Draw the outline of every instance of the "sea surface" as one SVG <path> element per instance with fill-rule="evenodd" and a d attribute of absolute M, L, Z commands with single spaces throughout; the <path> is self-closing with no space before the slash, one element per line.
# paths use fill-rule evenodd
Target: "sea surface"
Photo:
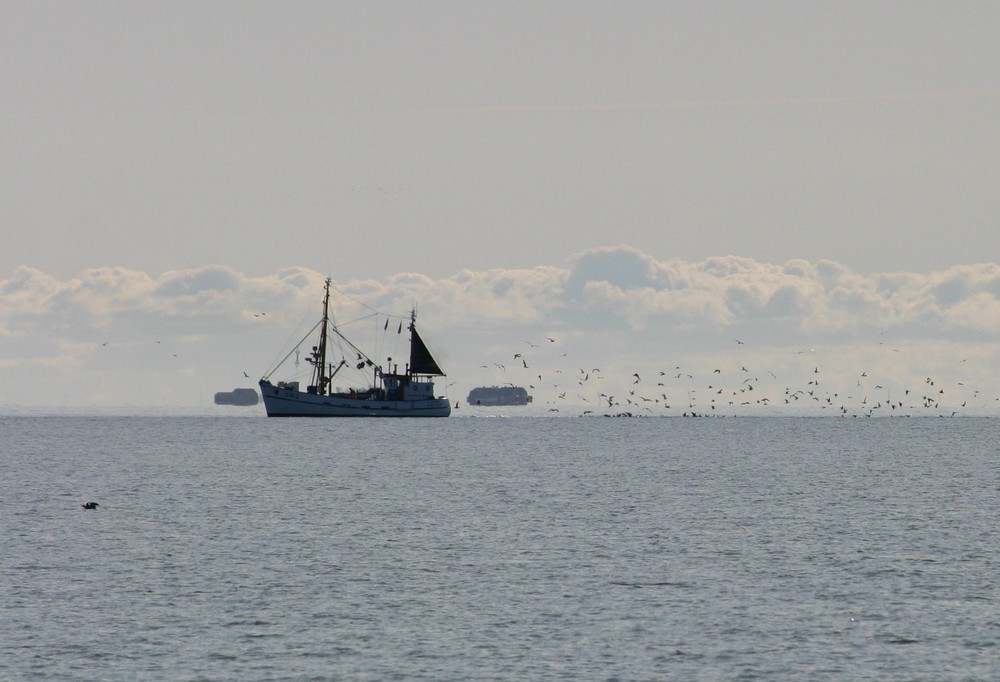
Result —
<path fill-rule="evenodd" d="M 1000 680 L 1000 418 L 929 418 L 742 417 L 738 418 L 454 417 L 441 420 L 268 420 L 257 409 L 208 415 L 104 414 L 0 416 L 0 680 Z"/>

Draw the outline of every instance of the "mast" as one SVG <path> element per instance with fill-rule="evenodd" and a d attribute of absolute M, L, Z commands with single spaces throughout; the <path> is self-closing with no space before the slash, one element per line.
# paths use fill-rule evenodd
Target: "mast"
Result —
<path fill-rule="evenodd" d="M 326 359 L 329 318 L 329 302 L 331 278 L 326 278 L 325 283 L 325 291 L 319 343 L 313 350 L 311 361 L 314 366 L 313 377 L 313 383 L 319 395 L 327 395 L 327 384 L 329 380 L 325 373 L 326 367 Z"/>
<path fill-rule="evenodd" d="M 408 330 L 410 333 L 410 362 L 407 366 L 407 375 L 411 375 L 417 372 L 414 366 L 414 336 L 416 332 L 415 324 L 416 316 L 415 304 L 411 309 L 410 322 L 408 326 Z"/>

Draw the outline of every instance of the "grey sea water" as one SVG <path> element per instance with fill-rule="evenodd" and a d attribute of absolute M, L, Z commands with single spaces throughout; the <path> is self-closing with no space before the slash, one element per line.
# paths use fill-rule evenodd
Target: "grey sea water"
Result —
<path fill-rule="evenodd" d="M 987 418 L 834 418 L 620 419 L 561 417 L 423 420 L 271 420 L 247 417 L 30 415 L 0 418 L 0 528 L 0 679 L 11 680 L 663 680 L 1000 680 L 1000 551 L 997 538 L 1000 420 Z"/>

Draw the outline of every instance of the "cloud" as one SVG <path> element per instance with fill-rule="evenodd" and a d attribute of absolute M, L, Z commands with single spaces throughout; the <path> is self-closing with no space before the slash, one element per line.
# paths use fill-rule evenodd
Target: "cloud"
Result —
<path fill-rule="evenodd" d="M 228 267 L 216 265 L 193 270 L 167 272 L 159 280 L 154 291 L 156 295 L 167 297 L 198 296 L 204 294 L 215 295 L 225 292 L 235 292 L 239 290 L 241 285 L 241 278 L 240 274 Z"/>
<path fill-rule="evenodd" d="M 528 269 L 463 270 L 448 278 L 434 279 L 419 273 L 400 273 L 385 281 L 364 280 L 335 283 L 350 299 L 349 304 L 404 313 L 416 302 L 434 317 L 455 325 L 465 320 L 477 326 L 501 323 L 569 325 L 595 313 L 639 327 L 661 326 L 683 321 L 691 331 L 771 321 L 781 324 L 781 333 L 862 333 L 893 328 L 930 333 L 996 332 L 998 317 L 992 313 L 1000 295 L 1000 266 L 993 264 L 960 265 L 937 273 L 878 273 L 864 277 L 830 260 L 813 263 L 797 260 L 777 265 L 734 256 L 713 257 L 700 262 L 660 261 L 630 246 L 588 250 L 572 258 L 565 268 L 546 266 Z M 250 277 L 225 266 L 215 265 L 167 272 L 157 277 L 120 267 L 88 269 L 75 278 L 60 281 L 34 268 L 20 268 L 0 283 L 0 324 L 29 334 L 33 324 L 59 315 L 83 329 L 100 329 L 110 321 L 140 313 L 148 319 L 175 317 L 245 320 L 250 311 L 270 310 L 273 317 L 282 315 L 282 308 L 316 298 L 325 276 L 303 268 L 289 268 L 264 277 Z"/>
<path fill-rule="evenodd" d="M 37 269 L 28 267 L 18 267 L 9 279 L 0 280 L 0 320 L 5 321 L 21 315 L 39 315 L 45 313 L 54 298 L 59 292 L 62 286 L 56 279 Z"/>
<path fill-rule="evenodd" d="M 661 260 L 624 244 L 582 251 L 562 266 L 546 265 L 522 269 L 463 270 L 441 280 L 411 271 L 387 279 L 336 282 L 336 320 L 359 325 L 376 310 L 405 318 L 416 305 L 422 331 L 459 382 L 486 383 L 506 378 L 482 372 L 547 338 L 555 339 L 532 357 L 541 374 L 561 361 L 590 365 L 655 367 L 686 362 L 708 366 L 733 359 L 736 338 L 774 368 L 793 366 L 803 349 L 821 348 L 828 358 L 840 358 L 844 378 L 858 368 L 845 366 L 879 356 L 894 372 L 920 374 L 951 361 L 941 350 L 977 359 L 980 381 L 997 374 L 992 341 L 1000 330 L 1000 266 L 991 263 L 959 265 L 940 272 L 859 274 L 836 262 L 794 260 L 777 265 L 739 256 L 718 256 L 699 261 Z M 318 313 L 325 275 L 295 266 L 262 276 L 250 276 L 221 264 L 154 275 L 121 267 L 93 268 L 63 281 L 34 268 L 20 267 L 0 283 L 0 364 L 19 391 L 0 396 L 0 402 L 16 403 L 21 395 L 44 404 L 46 385 L 77 392 L 72 400 L 87 401 L 87 382 L 113 382 L 122 387 L 121 396 L 142 397 L 145 384 L 156 382 L 158 399 L 205 401 L 205 394 L 260 371 L 282 343 L 296 340 L 295 329 L 308 329 Z"/>
<path fill-rule="evenodd" d="M 962 265 L 937 273 L 879 273 L 863 277 L 837 262 L 793 260 L 779 266 L 736 256 L 711 257 L 701 262 L 658 261 L 630 246 L 589 250 L 572 259 L 563 297 L 591 312 L 601 309 L 625 320 L 634 328 L 646 328 L 658 320 L 667 323 L 685 322 L 688 329 L 703 329 L 774 322 L 783 336 L 789 333 L 848 336 L 891 328 L 908 329 L 932 335 L 994 331 L 996 318 L 985 314 L 1000 293 L 1000 266 L 993 264 Z"/>
<path fill-rule="evenodd" d="M 604 282 L 620 290 L 631 290 L 647 288 L 656 288 L 663 284 L 669 284 L 656 276 L 658 268 L 656 260 L 629 245 L 588 250 L 570 260 L 570 273 L 566 286 L 566 296 L 577 297 L 583 293 L 587 284 L 593 282 Z"/>

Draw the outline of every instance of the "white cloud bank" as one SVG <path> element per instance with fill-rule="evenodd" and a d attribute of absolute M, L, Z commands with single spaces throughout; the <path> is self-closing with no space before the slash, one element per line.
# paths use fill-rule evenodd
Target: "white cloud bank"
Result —
<path fill-rule="evenodd" d="M 449 397 L 460 402 L 474 385 L 511 383 L 530 386 L 538 405 L 554 410 L 736 413 L 740 407 L 803 406 L 806 399 L 831 412 L 861 413 L 874 407 L 940 413 L 1000 410 L 1000 365 L 994 341 L 1000 328 L 1000 264 L 965 264 L 940 272 L 859 274 L 836 262 L 792 260 L 779 266 L 730 255 L 700 261 L 660 260 L 626 245 L 582 251 L 565 265 L 513 270 L 462 271 L 442 280 L 405 272 L 384 281 L 337 282 L 336 317 L 342 323 L 367 315 L 357 300 L 379 311 L 404 315 L 416 303 L 422 332 L 448 373 Z M 262 277 L 248 276 L 220 264 L 154 275 L 118 267 L 88 269 L 65 281 L 25 266 L 0 281 L 0 369 L 5 379 L 0 403 L 10 406 L 211 406 L 213 392 L 253 384 L 310 326 L 318 315 L 324 274 L 293 267 Z"/>

